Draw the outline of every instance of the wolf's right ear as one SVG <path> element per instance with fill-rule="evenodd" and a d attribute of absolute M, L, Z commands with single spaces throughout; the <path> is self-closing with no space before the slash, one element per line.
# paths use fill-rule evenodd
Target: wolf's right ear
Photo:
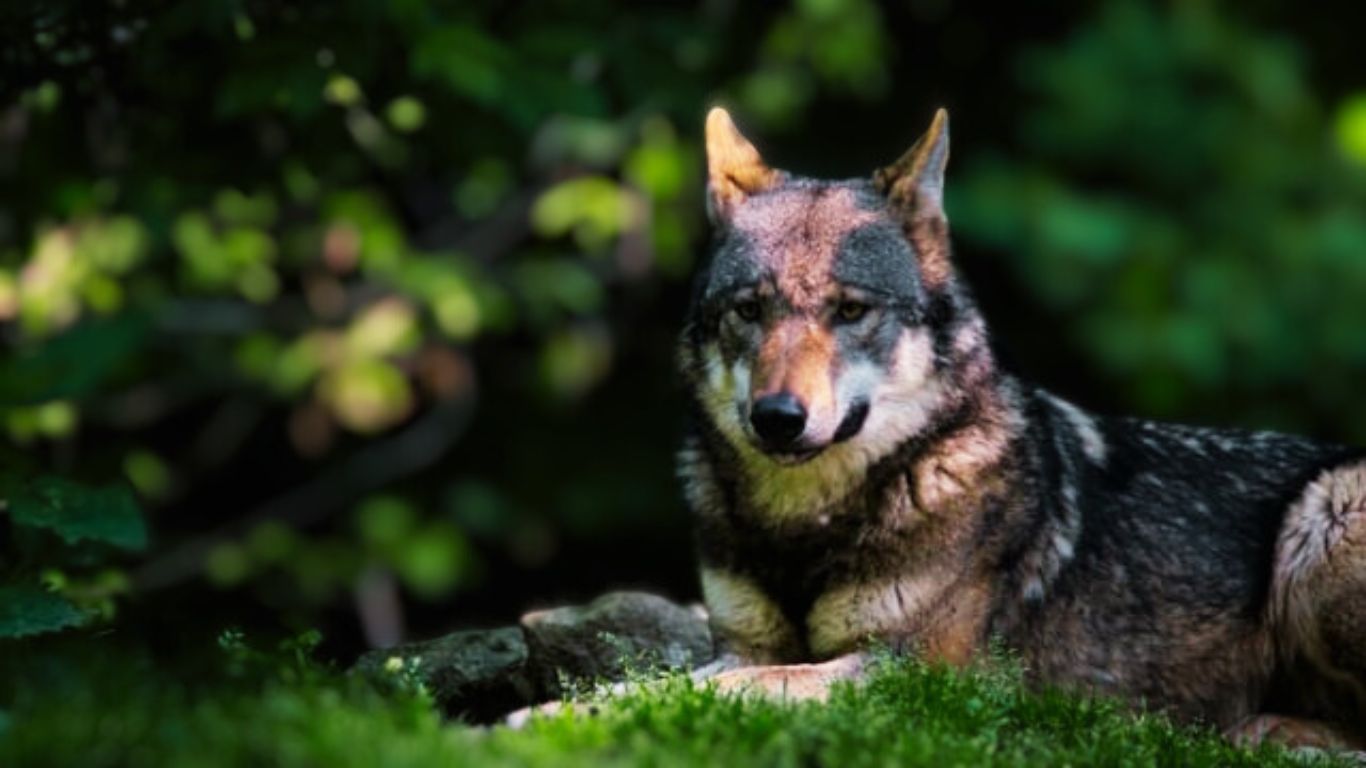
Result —
<path fill-rule="evenodd" d="M 949 124 L 947 111 L 941 108 L 937 110 L 929 128 L 901 158 L 891 165 L 874 173 L 874 185 L 887 197 L 894 207 L 906 213 L 911 220 L 944 219 L 943 190 L 945 172 L 949 154 Z"/>
<path fill-rule="evenodd" d="M 783 173 L 766 166 L 754 146 L 739 132 L 727 111 L 719 107 L 713 107 L 707 116 L 705 132 L 708 167 L 708 187 L 707 206 L 710 219 L 718 223 L 728 220 L 737 206 L 750 196 L 770 188 L 780 182 Z"/>

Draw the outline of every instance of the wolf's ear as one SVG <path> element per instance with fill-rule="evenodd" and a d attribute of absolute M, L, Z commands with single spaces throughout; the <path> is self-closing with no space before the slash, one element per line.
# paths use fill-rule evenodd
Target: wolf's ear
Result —
<path fill-rule="evenodd" d="M 947 111 L 941 108 L 937 110 L 929 128 L 901 158 L 891 165 L 875 172 L 874 183 L 896 208 L 908 214 L 912 220 L 944 219 L 943 192 L 945 170 L 949 155 L 949 124 Z"/>
<path fill-rule="evenodd" d="M 754 146 L 739 132 L 727 111 L 719 107 L 713 107 L 707 116 L 705 132 L 708 167 L 708 213 L 714 221 L 723 221 L 729 218 L 737 206 L 750 196 L 765 190 L 779 183 L 782 173 L 766 166 Z"/>

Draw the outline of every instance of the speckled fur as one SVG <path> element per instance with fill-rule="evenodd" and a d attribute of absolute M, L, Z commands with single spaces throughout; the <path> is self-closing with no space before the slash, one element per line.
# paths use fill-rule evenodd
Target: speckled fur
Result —
<path fill-rule="evenodd" d="M 997 638 L 1018 653 L 1034 680 L 1113 695 L 1240 734 L 1361 732 L 1366 656 L 1366 452 L 1289 436 L 1189 427 L 1092 414 L 1003 370 L 991 352 L 985 323 L 952 267 L 942 196 L 948 119 L 942 115 L 906 157 L 867 180 L 828 182 L 757 170 L 758 154 L 734 129 L 708 138 L 716 239 L 680 344 L 681 368 L 692 396 L 696 424 L 680 456 L 680 475 L 697 522 L 706 597 L 721 650 L 758 667 L 728 671 L 726 687 L 768 689 L 780 677 L 819 696 L 821 681 L 856 676 L 860 654 L 877 643 L 962 663 Z M 780 460 L 763 450 L 748 425 L 749 403 L 777 387 L 795 391 L 813 411 L 804 439 L 820 451 L 804 462 Z M 870 310 L 855 322 L 840 322 L 832 312 L 852 294 Z M 758 302 L 759 319 L 736 319 L 740 300 Z M 725 181 L 745 174 L 764 182 L 742 190 Z M 852 411 L 866 408 L 860 427 L 846 435 Z M 726 169 L 732 157 L 745 157 L 744 174 Z"/>

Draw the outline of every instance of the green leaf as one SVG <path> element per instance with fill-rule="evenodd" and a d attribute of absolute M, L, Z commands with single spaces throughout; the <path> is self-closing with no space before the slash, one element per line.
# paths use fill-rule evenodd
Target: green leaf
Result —
<path fill-rule="evenodd" d="M 57 399 L 75 398 L 94 390 L 120 363 L 134 354 L 146 335 L 147 325 L 143 317 L 126 314 L 113 318 L 85 324 L 15 356 L 11 361 L 0 364 L 0 405 L 33 405 Z"/>
<path fill-rule="evenodd" d="M 0 586 L 0 638 L 17 638 L 52 632 L 79 626 L 85 622 L 87 616 L 64 598 L 35 587 L 23 586 Z"/>
<path fill-rule="evenodd" d="M 73 544 L 83 541 L 97 541 L 127 550 L 140 551 L 147 545 L 147 532 L 141 511 L 131 492 L 121 486 L 91 488 L 54 476 L 45 476 L 1 490 L 7 495 L 9 513 L 16 525 L 50 530 L 67 542 Z"/>
<path fill-rule="evenodd" d="M 640 216 L 636 200 L 615 180 L 602 176 L 582 176 L 560 182 L 543 192 L 534 204 L 531 213 L 531 223 L 538 234 L 551 238 L 573 233 L 580 246 L 589 251 L 600 251 L 611 240 L 636 224 Z"/>
<path fill-rule="evenodd" d="M 1339 145 L 1345 154 L 1355 162 L 1366 164 L 1366 94 L 1359 93 L 1350 97 L 1340 106 L 1335 121 L 1335 128 Z"/>

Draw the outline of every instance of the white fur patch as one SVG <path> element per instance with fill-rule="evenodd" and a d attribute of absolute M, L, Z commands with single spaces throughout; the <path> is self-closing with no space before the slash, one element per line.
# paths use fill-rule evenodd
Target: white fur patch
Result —
<path fill-rule="evenodd" d="M 1052 583 L 1066 564 L 1072 560 L 1075 550 L 1075 543 L 1080 537 L 1082 526 L 1082 515 L 1075 485 L 1068 484 L 1063 487 L 1063 516 L 1050 521 L 1051 531 L 1048 535 L 1031 574 L 1024 582 L 1023 595 L 1026 600 L 1037 601 L 1043 598 L 1048 584 Z"/>
<path fill-rule="evenodd" d="M 1047 584 L 1051 584 L 1063 567 L 1073 558 L 1075 542 L 1080 533 L 1080 515 L 1076 508 L 1075 499 L 1067 503 L 1065 519 L 1053 521 L 1053 531 L 1045 538 L 1044 543 L 1030 562 L 1029 575 L 1024 579 L 1021 594 L 1026 601 L 1038 601 L 1044 598 Z"/>
<path fill-rule="evenodd" d="M 1272 620 L 1299 650 L 1312 654 L 1317 646 L 1317 602 L 1314 597 L 1322 588 L 1323 578 L 1330 578 L 1336 550 L 1341 550 L 1349 539 L 1353 548 L 1366 545 L 1366 461 L 1326 471 L 1310 484 L 1288 511 L 1277 543 L 1272 582 L 1272 597 L 1269 607 Z"/>
<path fill-rule="evenodd" d="M 720 504 L 719 494 L 712 467 L 695 443 L 695 438 L 690 438 L 679 452 L 677 459 L 677 475 L 681 482 L 685 498 L 691 508 L 695 510 L 717 509 Z"/>
<path fill-rule="evenodd" d="M 1048 400 L 1063 416 L 1075 432 L 1081 443 L 1085 455 L 1094 463 L 1103 465 L 1108 452 L 1108 448 L 1103 436 L 1093 417 L 1072 404 L 1053 395 L 1047 393 Z"/>
<path fill-rule="evenodd" d="M 1075 543 L 1080 537 L 1083 517 L 1076 483 L 1079 479 L 1074 471 L 1063 478 L 1060 491 L 1062 498 L 1062 515 L 1048 521 L 1051 530 L 1044 536 L 1042 545 L 1030 553 L 1024 560 L 1026 574 L 1023 579 L 1021 594 L 1024 600 L 1034 602 L 1043 600 L 1048 587 L 1074 555 Z M 1082 445 L 1083 452 L 1089 460 L 1097 464 L 1104 464 L 1107 452 L 1107 446 L 1092 417 L 1071 404 L 1052 395 L 1046 395 L 1051 403 L 1064 417 L 1075 431 Z"/>
<path fill-rule="evenodd" d="M 1203 457 L 1206 456 L 1206 445 L 1200 438 L 1193 436 L 1188 436 L 1180 439 L 1180 441 L 1186 448 L 1197 456 Z"/>
<path fill-rule="evenodd" d="M 708 388 L 705 404 L 712 421 L 739 453 L 750 494 L 750 502 L 774 521 L 815 516 L 844 500 L 852 490 L 862 483 L 868 468 L 925 427 L 944 396 L 940 383 L 932 375 L 932 341 L 923 328 L 904 331 L 887 371 L 870 364 L 850 366 L 836 383 L 837 423 L 857 399 L 867 399 L 870 411 L 861 432 L 850 440 L 830 446 L 807 462 L 796 465 L 782 464 L 756 448 L 740 418 L 749 396 L 749 371 L 741 364 L 726 368 L 715 350 L 707 358 Z M 833 433 L 838 423 L 816 426 Z"/>

